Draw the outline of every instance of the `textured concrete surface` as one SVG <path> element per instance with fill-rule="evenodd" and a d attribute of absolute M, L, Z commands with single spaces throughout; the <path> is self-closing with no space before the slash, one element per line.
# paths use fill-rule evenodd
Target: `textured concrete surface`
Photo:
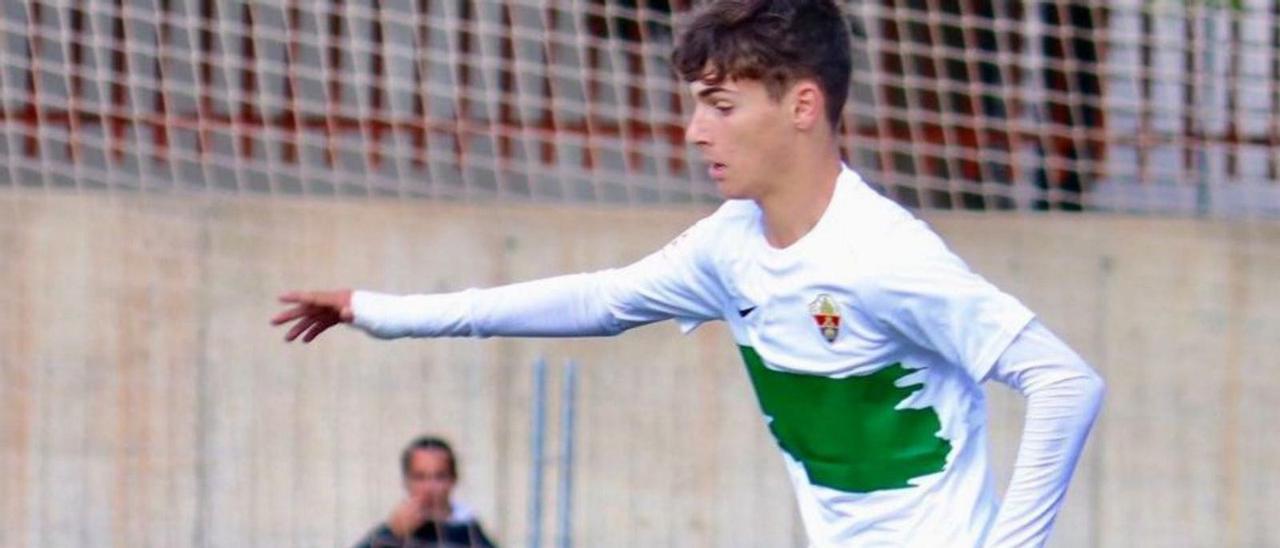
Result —
<path fill-rule="evenodd" d="M 462 495 L 505 545 L 525 544 L 529 449 L 529 364 L 541 354 L 557 365 L 570 356 L 582 362 L 574 523 L 578 546 L 772 546 L 803 545 L 789 486 L 727 332 L 715 324 L 683 337 L 668 323 L 605 340 L 473 340 L 378 342 L 344 329 L 308 346 L 286 346 L 267 324 L 277 291 L 293 287 L 356 286 L 408 292 L 481 286 L 625 263 L 657 248 L 705 211 L 486 207 L 364 200 L 202 200 L 120 195 L 24 193 L 0 192 L 0 438 L 0 546 L 321 546 L 350 544 L 398 499 L 396 452 L 414 434 L 434 431 L 454 440 L 462 458 Z M 1105 374 L 1111 392 L 1058 526 L 1054 546 L 1242 546 L 1280 543 L 1280 433 L 1280 361 L 1274 353 L 1280 328 L 1280 225 L 1110 217 L 933 214 L 929 220 L 974 268 L 1023 300 Z M 1004 389 L 994 385 L 992 445 L 1002 484 L 1019 435 L 1021 403 Z M 553 404 L 559 393 L 559 375 L 552 371 Z M 555 514 L 548 489 L 547 531 Z"/>

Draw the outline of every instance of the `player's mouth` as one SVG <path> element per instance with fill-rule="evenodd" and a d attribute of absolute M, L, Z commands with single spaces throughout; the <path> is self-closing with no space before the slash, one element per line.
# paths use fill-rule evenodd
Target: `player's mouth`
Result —
<path fill-rule="evenodd" d="M 717 181 L 722 181 L 725 177 L 727 166 L 723 163 L 717 162 L 713 162 L 709 164 L 707 169 L 709 177 Z"/>

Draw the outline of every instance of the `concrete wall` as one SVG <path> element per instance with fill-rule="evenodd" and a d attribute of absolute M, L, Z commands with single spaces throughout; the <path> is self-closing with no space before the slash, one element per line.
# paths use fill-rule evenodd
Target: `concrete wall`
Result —
<path fill-rule="evenodd" d="M 352 285 L 398 291 L 428 291 L 490 284 L 624 263 L 662 244 L 703 212 L 497 207 L 373 201 L 230 200 L 5 192 L 0 195 L 0 528 L 0 546 L 322 546 L 351 544 L 399 498 L 395 453 L 420 431 L 444 434 L 455 442 L 462 458 L 462 496 L 479 510 L 487 526 L 507 545 L 525 544 L 529 448 L 529 364 L 537 355 L 581 361 L 579 453 L 575 477 L 575 535 L 578 546 L 801 546 L 803 537 L 785 475 L 726 331 L 714 324 L 682 338 L 671 324 L 650 326 L 611 340 L 374 341 L 345 329 L 308 346 L 285 346 L 267 321 L 283 288 Z M 1280 225 L 1078 216 L 1050 217 L 936 214 L 930 220 L 976 269 L 1024 300 L 1105 374 L 1111 393 L 1056 531 L 1055 546 L 1157 546 L 1260 545 L 1280 543 L 1280 416 L 1280 361 L 1273 352 L 1280 329 Z M 994 457 L 1002 482 L 1019 435 L 1021 403 L 999 387 L 992 387 Z"/>

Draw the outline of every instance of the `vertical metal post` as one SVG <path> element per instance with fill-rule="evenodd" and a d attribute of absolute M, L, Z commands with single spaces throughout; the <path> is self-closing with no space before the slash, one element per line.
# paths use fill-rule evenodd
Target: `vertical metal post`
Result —
<path fill-rule="evenodd" d="M 1020 27 L 1024 42 L 1022 55 L 1020 60 L 1025 71 L 1021 84 L 1022 90 L 1022 111 L 1018 116 L 1018 124 L 1035 137 L 1034 160 L 1039 163 L 1021 171 L 1030 175 L 1023 188 L 1028 188 L 1029 202 L 1018 203 L 1018 207 L 1028 207 L 1035 203 L 1037 190 L 1042 191 L 1044 203 L 1052 203 L 1048 144 L 1046 143 L 1047 119 L 1043 112 L 1045 65 L 1043 50 L 1044 28 L 1042 22 L 1043 1 L 1025 2 Z M 1034 178 L 1037 168 L 1043 170 L 1046 176 L 1045 189 L 1036 189 Z M 1014 164 L 1020 162 L 1019 153 L 1016 149 L 1011 152 Z M 1015 147 L 1021 144 L 1016 137 L 1013 142 Z M 1019 197 L 1015 191 L 1014 200 L 1018 201 Z"/>
<path fill-rule="evenodd" d="M 1196 210 L 1198 216 L 1204 217 L 1209 215 L 1211 208 L 1209 161 L 1208 149 L 1210 116 L 1209 111 L 1212 107 L 1215 73 L 1216 23 L 1217 5 L 1202 5 L 1198 11 L 1203 26 L 1202 45 L 1202 66 L 1199 72 L 1202 82 L 1195 118 L 1200 139 L 1199 148 L 1196 155 L 1197 161 Z M 1193 24 L 1192 18 L 1188 17 L 1187 25 Z"/>
<path fill-rule="evenodd" d="M 576 378 L 577 363 L 570 359 L 566 364 L 564 372 L 564 381 L 561 402 L 561 426 L 560 430 L 561 442 L 559 479 L 557 500 L 558 526 L 557 548 L 572 548 L 572 486 L 573 466 Z"/>
<path fill-rule="evenodd" d="M 542 489 L 544 468 L 543 464 L 545 429 L 546 383 L 546 360 L 540 357 L 534 364 L 533 369 L 531 408 L 532 423 L 531 428 L 531 458 L 529 504 L 529 538 L 528 547 L 539 548 L 542 535 Z"/>

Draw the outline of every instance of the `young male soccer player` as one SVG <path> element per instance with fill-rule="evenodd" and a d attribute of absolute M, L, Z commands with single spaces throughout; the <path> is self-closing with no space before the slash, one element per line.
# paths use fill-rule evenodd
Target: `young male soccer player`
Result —
<path fill-rule="evenodd" d="M 623 268 L 447 294 L 395 296 L 364 291 L 290 293 L 281 299 L 295 306 L 275 317 L 276 325 L 297 320 L 285 339 L 309 341 L 334 324 L 347 321 L 376 337 L 613 335 L 639 325 L 674 318 L 686 332 L 705 320 L 726 320 L 740 350 L 768 424 L 781 449 L 810 541 L 814 546 L 1038 546 L 1046 541 L 1103 394 L 1102 380 L 1023 305 L 970 271 L 923 222 L 872 190 L 838 158 L 837 128 L 852 69 L 846 22 L 833 0 L 716 0 L 700 11 L 681 35 L 672 59 L 697 101 L 685 135 L 701 152 L 726 203 L 658 252 Z M 1028 399 L 1025 426 L 1010 485 L 1001 504 L 995 495 L 986 452 L 986 411 L 981 383 L 990 378 L 1010 386 Z"/>

